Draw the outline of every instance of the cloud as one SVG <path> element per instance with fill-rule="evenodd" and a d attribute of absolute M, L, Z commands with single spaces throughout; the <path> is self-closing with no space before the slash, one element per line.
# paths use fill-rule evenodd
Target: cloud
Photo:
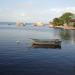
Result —
<path fill-rule="evenodd" d="M 4 9 L 0 9 L 0 21 L 1 19 L 4 20 L 2 19 L 7 20 L 15 20 L 15 21 L 19 19 L 22 20 L 26 20 L 28 22 L 32 22 L 33 20 L 33 22 L 38 20 L 39 22 L 39 20 L 42 21 L 48 21 L 53 19 L 53 18 L 61 16 L 62 14 L 66 12 L 70 12 L 75 13 L 75 7 L 70 7 L 62 8 L 58 7 L 60 8 L 52 8 L 44 9 L 40 10 L 42 9 L 28 10 L 28 9 L 21 11 L 18 9 L 7 9 L 9 8 Z M 31 8 L 32 4 L 30 2 L 29 6 L 28 4 L 24 6 Z M 25 9 L 25 8 L 24 7 L 24 9 Z"/>
<path fill-rule="evenodd" d="M 50 19 L 52 19 L 56 17 L 60 17 L 63 13 L 68 12 L 75 13 L 75 7 L 68 7 L 64 8 L 55 8 L 47 9 L 43 11 L 43 15 L 50 15 Z"/>
<path fill-rule="evenodd" d="M 16 6 L 16 8 L 27 9 L 33 7 L 33 3 L 31 2 L 26 2 L 22 3 L 18 3 Z"/>
<path fill-rule="evenodd" d="M 54 8 L 50 9 L 51 12 L 55 12 L 57 15 L 57 13 L 61 13 L 61 14 L 65 12 L 70 12 L 75 13 L 75 7 L 68 7 L 66 8 Z"/>
<path fill-rule="evenodd" d="M 32 14 L 23 12 L 19 14 L 19 16 L 24 17 L 32 17 Z"/>

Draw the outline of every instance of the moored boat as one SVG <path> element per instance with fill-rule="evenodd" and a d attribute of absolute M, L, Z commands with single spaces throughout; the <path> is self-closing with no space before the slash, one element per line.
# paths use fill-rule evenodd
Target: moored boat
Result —
<path fill-rule="evenodd" d="M 50 40 L 46 39 L 45 40 L 39 39 L 31 39 L 33 40 L 32 47 L 37 48 L 41 48 L 39 47 L 46 48 L 61 48 L 61 40 L 59 39 L 48 39 Z"/>

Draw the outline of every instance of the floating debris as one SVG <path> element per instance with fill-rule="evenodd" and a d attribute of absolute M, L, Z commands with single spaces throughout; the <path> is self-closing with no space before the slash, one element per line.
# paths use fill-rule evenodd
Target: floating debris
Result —
<path fill-rule="evenodd" d="M 20 41 L 17 40 L 16 43 L 19 44 L 20 44 Z"/>

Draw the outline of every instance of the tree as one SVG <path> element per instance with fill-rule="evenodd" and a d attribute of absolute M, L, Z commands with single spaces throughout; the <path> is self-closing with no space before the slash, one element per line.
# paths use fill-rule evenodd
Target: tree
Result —
<path fill-rule="evenodd" d="M 70 20 L 74 17 L 74 14 L 69 12 L 64 13 L 62 16 L 61 16 L 58 18 L 54 18 L 52 23 L 54 27 L 55 26 L 60 26 L 65 24 L 68 25 L 70 24 Z"/>
<path fill-rule="evenodd" d="M 74 14 L 69 12 L 67 12 L 63 14 L 60 18 L 62 21 L 63 19 L 64 24 L 65 24 L 69 25 L 70 21 L 72 18 Z"/>
<path fill-rule="evenodd" d="M 55 26 L 59 26 L 64 24 L 63 20 L 62 20 L 58 18 L 54 18 L 53 21 L 53 25 Z"/>

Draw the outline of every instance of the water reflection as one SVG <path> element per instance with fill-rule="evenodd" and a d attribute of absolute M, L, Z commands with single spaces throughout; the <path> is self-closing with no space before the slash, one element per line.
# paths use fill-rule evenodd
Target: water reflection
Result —
<path fill-rule="evenodd" d="M 55 29 L 46 27 L 36 28 L 38 27 L 33 27 L 33 25 L 26 25 L 25 28 L 16 28 L 16 26 L 9 25 L 9 28 L 8 26 L 4 26 L 2 25 L 0 29 L 0 75 L 10 75 L 8 74 L 13 75 L 44 75 L 48 74 L 51 75 L 49 74 L 56 75 L 73 75 L 72 73 L 74 73 L 74 74 L 75 75 L 75 69 L 74 71 L 75 67 L 75 45 L 73 45 L 69 44 L 72 43 L 74 44 L 75 40 L 75 35 L 74 30 L 67 30 Z M 61 50 L 57 49 L 53 49 L 55 50 L 48 48 L 39 48 L 37 49 L 31 48 L 32 41 L 28 38 L 50 39 L 51 38 L 61 38 L 63 40 L 64 44 L 62 46 Z M 66 43 L 64 42 L 69 41 L 69 42 Z M 67 44 L 69 45 L 66 45 Z"/>
<path fill-rule="evenodd" d="M 71 43 L 75 43 L 75 30 L 63 30 L 63 28 L 60 32 L 60 36 L 62 40 L 67 41 Z"/>

